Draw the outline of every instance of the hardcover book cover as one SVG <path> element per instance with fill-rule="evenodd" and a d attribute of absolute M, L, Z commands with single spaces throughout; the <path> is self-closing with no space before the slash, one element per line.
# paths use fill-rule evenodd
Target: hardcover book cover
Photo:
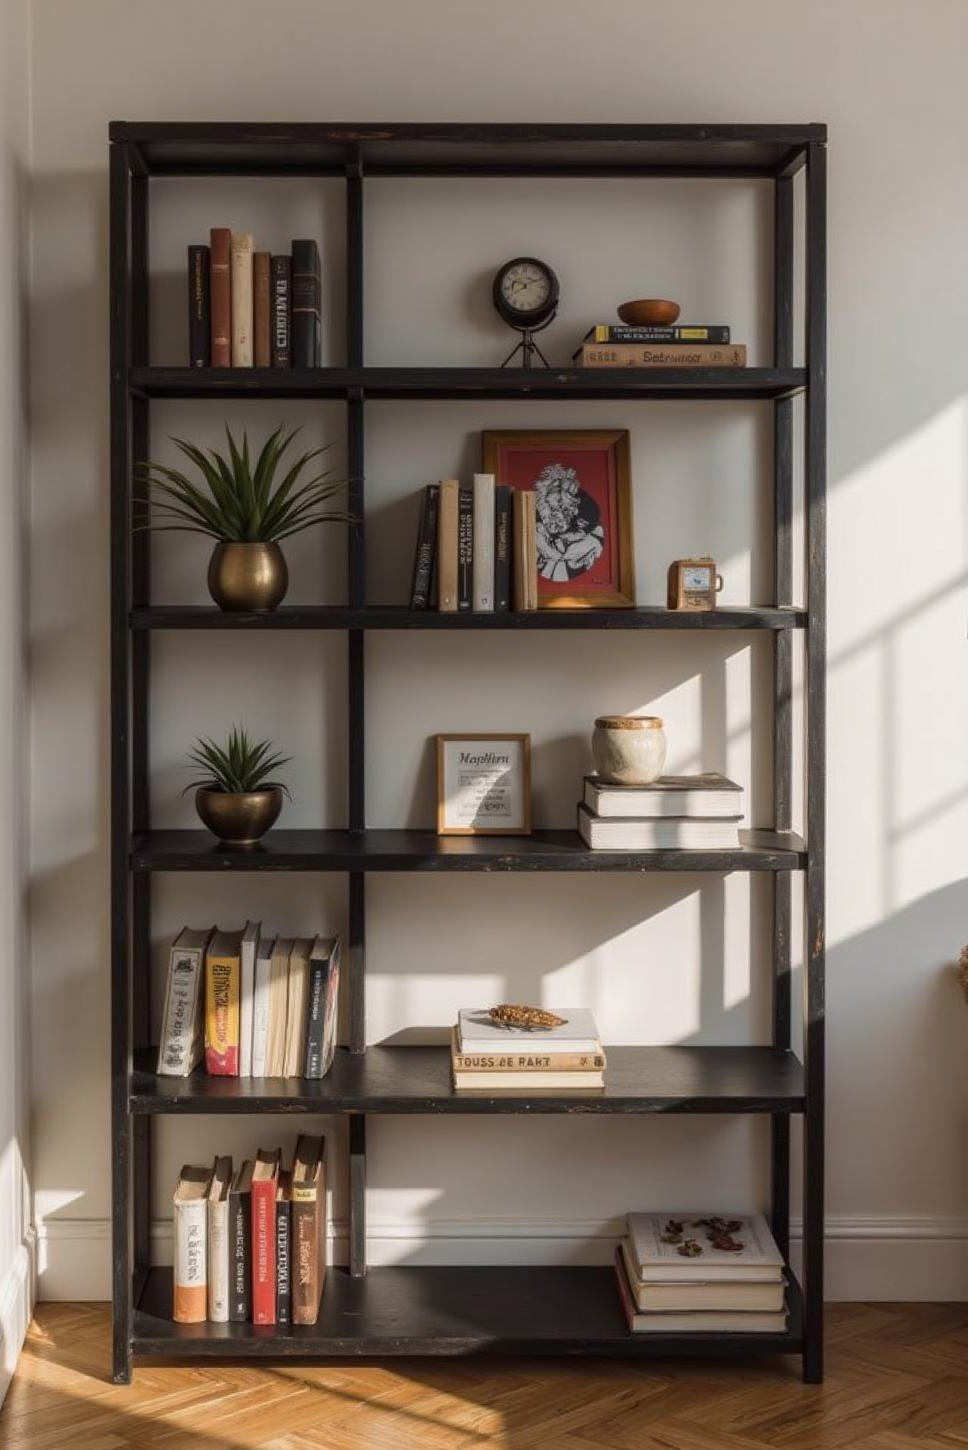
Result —
<path fill-rule="evenodd" d="M 210 247 L 203 245 L 189 245 L 188 250 L 188 310 L 189 332 L 189 365 L 194 368 L 203 368 L 211 366 L 210 259 Z"/>
<path fill-rule="evenodd" d="M 212 1075 L 239 1076 L 240 1018 L 240 961 L 241 933 L 215 932 L 206 954 L 206 1000 L 205 1059 L 206 1071 Z"/>

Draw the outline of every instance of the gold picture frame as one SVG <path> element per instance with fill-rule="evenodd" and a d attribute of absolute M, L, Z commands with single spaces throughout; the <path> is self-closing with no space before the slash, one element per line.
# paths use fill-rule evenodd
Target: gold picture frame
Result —
<path fill-rule="evenodd" d="M 451 836 L 504 835 L 529 835 L 532 827 L 531 768 L 531 736 L 526 733 L 500 732 L 436 734 L 437 834 Z M 482 744 L 488 748 L 472 752 L 481 759 L 460 760 L 460 745 L 475 747 Z M 506 764 L 496 757 L 502 753 L 493 747 L 501 743 L 514 746 Z M 495 825 L 480 824 L 481 816 L 494 818 Z M 510 775 L 510 779 L 502 780 L 501 771 Z"/>

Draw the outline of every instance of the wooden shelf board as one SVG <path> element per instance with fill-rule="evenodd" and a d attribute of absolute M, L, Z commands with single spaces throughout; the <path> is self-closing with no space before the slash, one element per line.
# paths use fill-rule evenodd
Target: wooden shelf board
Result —
<path fill-rule="evenodd" d="M 271 611 L 240 613 L 222 611 L 213 606 L 158 605 L 132 610 L 129 623 L 134 630 L 164 629 L 169 630 L 324 630 L 328 629 L 521 631 L 546 630 L 776 630 L 805 628 L 806 610 L 771 606 L 724 606 L 708 611 L 674 611 L 658 605 L 643 605 L 632 609 L 586 610 L 547 609 L 523 613 L 492 613 L 421 611 L 402 606 L 370 606 L 355 610 L 346 606 L 294 605 Z"/>
<path fill-rule="evenodd" d="M 328 1270 L 319 1320 L 315 1326 L 254 1326 L 250 1324 L 176 1324 L 171 1321 L 172 1269 L 150 1269 L 134 1312 L 132 1348 L 138 1356 L 168 1356 L 177 1360 L 226 1356 L 269 1358 L 498 1354 L 601 1354 L 610 1356 L 664 1354 L 751 1356 L 759 1354 L 799 1352 L 802 1342 L 800 1289 L 791 1273 L 788 1288 L 790 1316 L 786 1332 L 775 1334 L 686 1333 L 659 1335 L 630 1334 L 622 1312 L 612 1267 L 401 1266 L 370 1270 L 364 1278 L 353 1279 L 345 1269 Z"/>
<path fill-rule="evenodd" d="M 155 1073 L 156 1049 L 139 1052 L 130 1082 L 130 1108 L 140 1114 L 295 1112 L 322 1113 L 362 1112 L 378 1114 L 549 1114 L 802 1112 L 804 1099 L 803 1066 L 792 1052 L 770 1047 L 685 1045 L 661 1047 L 608 1047 L 605 1089 L 559 1090 L 455 1090 L 452 1085 L 449 1048 L 441 1046 L 372 1046 L 362 1055 L 339 1050 L 329 1075 L 322 1080 L 231 1078 L 197 1072 L 188 1078 L 160 1077 Z"/>
<path fill-rule="evenodd" d="M 536 872 L 542 871 L 623 872 L 665 871 L 684 872 L 778 871 L 799 869 L 807 864 L 804 841 L 795 834 L 759 830 L 742 832 L 740 847 L 714 850 L 664 849 L 638 852 L 588 849 L 575 831 L 538 830 L 526 837 L 443 837 L 430 830 L 273 830 L 254 847 L 233 847 L 217 842 L 208 831 L 190 830 L 155 830 L 131 836 L 130 865 L 135 872 L 216 870 L 253 871 L 266 870 L 372 872 L 429 871 Z"/>

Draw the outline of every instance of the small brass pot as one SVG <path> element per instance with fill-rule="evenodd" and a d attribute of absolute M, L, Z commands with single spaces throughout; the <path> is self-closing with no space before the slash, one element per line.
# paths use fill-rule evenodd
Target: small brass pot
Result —
<path fill-rule="evenodd" d="M 287 564 L 281 548 L 274 542 L 260 543 L 220 542 L 215 548 L 210 560 L 207 581 L 210 594 L 222 610 L 243 612 L 275 609 L 286 595 L 289 581 Z"/>
<path fill-rule="evenodd" d="M 197 788 L 195 799 L 196 808 L 203 823 L 220 841 L 240 845 L 253 845 L 268 831 L 278 818 L 282 804 L 282 789 L 274 786 L 267 789 L 244 793 L 233 793 L 202 787 Z"/>

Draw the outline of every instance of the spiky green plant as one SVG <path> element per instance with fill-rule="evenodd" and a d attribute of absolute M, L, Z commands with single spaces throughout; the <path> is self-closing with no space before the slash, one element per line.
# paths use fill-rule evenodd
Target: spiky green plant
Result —
<path fill-rule="evenodd" d="M 240 448 L 227 424 L 228 457 L 214 449 L 204 450 L 177 436 L 171 439 L 201 473 L 201 483 L 195 483 L 181 471 L 148 461 L 138 466 L 148 490 L 145 515 L 139 524 L 146 529 L 199 532 L 222 542 L 262 543 L 279 542 L 317 524 L 356 522 L 352 514 L 325 506 L 344 491 L 345 483 L 331 478 L 331 470 L 324 470 L 307 479 L 302 475 L 310 462 L 326 452 L 329 445 L 302 453 L 280 479 L 280 466 L 299 429 L 286 432 L 282 424 L 267 437 L 253 466 L 246 431 Z"/>
<path fill-rule="evenodd" d="M 185 789 L 202 788 L 231 793 L 246 793 L 278 787 L 291 797 L 287 786 L 270 778 L 274 772 L 291 761 L 291 757 L 285 757 L 273 749 L 271 741 L 251 742 L 244 728 L 233 726 L 224 748 L 208 737 L 199 737 L 188 757 L 190 765 L 201 772 L 200 778 L 193 779 Z"/>

